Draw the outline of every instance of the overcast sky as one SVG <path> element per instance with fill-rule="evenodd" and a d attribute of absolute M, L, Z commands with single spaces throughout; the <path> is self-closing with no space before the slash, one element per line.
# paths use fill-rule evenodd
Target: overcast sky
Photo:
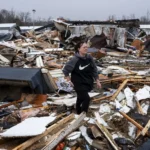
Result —
<path fill-rule="evenodd" d="M 45 18 L 47 19 L 50 15 L 52 18 L 56 18 L 60 16 L 71 19 L 72 20 L 107 20 L 109 15 L 116 15 L 117 19 L 121 19 L 122 14 L 123 15 L 129 16 L 134 13 L 136 17 L 139 17 L 143 15 L 146 15 L 148 10 L 150 13 L 150 0 L 0 0 L 0 9 L 5 9 L 9 10 L 13 9 L 18 12 L 21 11 L 30 12 L 32 15 L 32 10 L 34 9 L 36 10 L 35 17 Z"/>

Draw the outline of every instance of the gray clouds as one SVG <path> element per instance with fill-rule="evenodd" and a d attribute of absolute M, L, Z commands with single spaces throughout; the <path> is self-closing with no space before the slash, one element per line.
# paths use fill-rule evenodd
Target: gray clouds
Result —
<path fill-rule="evenodd" d="M 73 20 L 107 20 L 109 15 L 114 15 L 118 18 L 120 19 L 123 15 L 129 16 L 134 13 L 136 17 L 139 17 L 146 14 L 147 11 L 150 10 L 149 5 L 150 7 L 150 0 L 0 0 L 0 9 L 5 9 L 9 10 L 13 9 L 18 12 L 21 11 L 28 12 L 32 13 L 32 9 L 36 9 L 36 15 L 35 13 L 36 18 L 40 17 L 42 18 L 46 18 L 46 19 L 50 16 L 54 18 L 61 16 L 72 19 Z"/>

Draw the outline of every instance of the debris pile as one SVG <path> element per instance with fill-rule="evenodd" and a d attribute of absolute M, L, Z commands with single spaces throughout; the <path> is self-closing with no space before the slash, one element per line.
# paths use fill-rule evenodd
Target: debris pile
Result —
<path fill-rule="evenodd" d="M 149 132 L 150 122 L 150 76 L 150 55 L 148 47 L 145 44 L 146 33 L 139 28 L 139 20 L 117 20 L 114 22 L 99 22 L 79 21 L 55 20 L 48 25 L 28 31 L 24 33 L 18 33 L 17 36 L 12 36 L 8 39 L 0 37 L 0 105 L 0 149 L 13 150 L 35 150 L 39 149 L 46 150 L 83 150 L 87 149 L 108 150 L 118 150 L 122 149 L 133 150 L 148 150 L 150 146 Z M 97 66 L 100 81 L 102 85 L 102 89 L 97 89 L 95 85 L 94 88 L 90 93 L 91 101 L 88 114 L 83 113 L 76 115 L 75 107 L 76 99 L 76 94 L 71 84 L 64 77 L 62 69 L 65 64 L 74 54 L 74 47 L 81 40 L 85 41 L 89 44 L 88 52 L 92 55 Z"/>

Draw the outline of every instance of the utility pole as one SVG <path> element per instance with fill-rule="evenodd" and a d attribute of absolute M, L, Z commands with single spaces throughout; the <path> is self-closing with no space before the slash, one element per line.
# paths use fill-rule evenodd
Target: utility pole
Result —
<path fill-rule="evenodd" d="M 34 9 L 32 10 L 33 14 L 33 28 L 34 30 L 35 21 L 35 17 L 34 19 L 36 10 Z"/>

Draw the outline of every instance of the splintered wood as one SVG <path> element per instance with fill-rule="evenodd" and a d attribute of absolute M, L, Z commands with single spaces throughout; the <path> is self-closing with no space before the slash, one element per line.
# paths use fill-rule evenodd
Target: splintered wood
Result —
<path fill-rule="evenodd" d="M 112 136 L 106 128 L 102 125 L 96 121 L 96 124 L 98 127 L 102 132 L 108 140 L 112 146 L 115 150 L 119 150 L 118 146 L 117 145 L 113 139 Z"/>
<path fill-rule="evenodd" d="M 118 89 L 115 93 L 110 99 L 111 100 L 115 100 L 115 99 L 121 91 L 126 85 L 129 80 L 130 79 L 125 79 L 127 80 L 123 80 L 125 81 L 120 85 Z"/>
<path fill-rule="evenodd" d="M 82 125 L 81 123 L 86 116 L 86 114 L 85 113 L 81 113 L 79 117 L 63 130 L 51 141 L 41 150 L 50 150 L 54 148 L 63 138 L 64 140 L 64 136 L 65 137 L 70 133 Z"/>

